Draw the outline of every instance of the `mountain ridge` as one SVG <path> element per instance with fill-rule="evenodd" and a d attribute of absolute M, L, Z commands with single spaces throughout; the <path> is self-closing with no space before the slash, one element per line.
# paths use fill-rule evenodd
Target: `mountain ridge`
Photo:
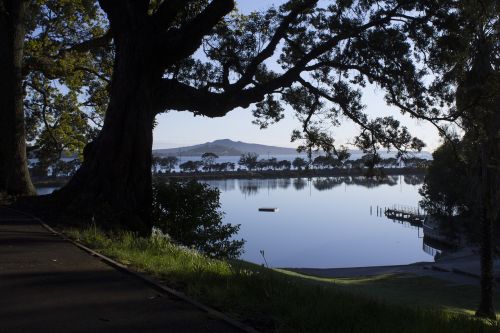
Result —
<path fill-rule="evenodd" d="M 158 156 L 195 156 L 200 157 L 204 153 L 209 152 L 217 154 L 219 156 L 239 156 L 245 153 L 255 153 L 261 156 L 294 155 L 299 155 L 295 148 L 290 148 L 267 145 L 252 143 L 248 143 L 240 141 L 235 141 L 228 139 L 220 139 L 195 145 L 182 147 L 165 149 L 157 149 L 153 150 L 153 155 Z M 423 151 L 414 155 L 428 159 L 432 159 L 432 153 L 425 151 Z M 350 149 L 349 152 L 353 155 L 362 155 L 363 153 L 359 150 Z M 381 151 L 381 155 L 386 157 L 394 155 L 394 152 L 389 153 L 385 153 Z"/>
<path fill-rule="evenodd" d="M 176 148 L 162 149 L 157 149 L 153 150 L 153 154 L 161 156 L 170 155 L 199 156 L 206 152 L 211 152 L 221 156 L 238 156 L 244 153 L 255 153 L 261 155 L 271 154 L 272 155 L 293 155 L 297 154 L 296 148 L 290 148 L 267 145 L 252 143 L 248 143 L 240 141 L 235 141 L 228 139 L 220 139 L 213 141 L 195 145 Z"/>

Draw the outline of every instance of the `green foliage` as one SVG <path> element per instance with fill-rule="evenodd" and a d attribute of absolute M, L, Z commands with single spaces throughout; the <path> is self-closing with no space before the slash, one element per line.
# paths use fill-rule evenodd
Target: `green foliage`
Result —
<path fill-rule="evenodd" d="M 27 130 L 27 141 L 43 165 L 55 165 L 63 153 L 75 154 L 82 158 L 83 149 L 88 142 L 95 138 L 101 126 L 108 99 L 108 86 L 111 76 L 113 51 L 109 43 L 112 38 L 103 38 L 107 30 L 107 22 L 96 1 L 88 0 L 65 1 L 45 0 L 30 2 L 29 13 L 26 23 L 27 29 L 25 42 L 23 71 L 26 94 L 24 106 L 25 110 Z"/>
<path fill-rule="evenodd" d="M 178 242 L 186 246 L 194 248 L 212 257 L 237 257 L 241 254 L 244 240 L 233 240 L 230 238 L 238 232 L 240 225 L 222 224 L 223 214 L 220 210 L 220 204 L 219 200 L 220 194 L 219 190 L 194 181 L 184 182 L 164 182 L 156 180 L 153 186 L 153 224 Z"/>
<path fill-rule="evenodd" d="M 467 212 L 471 208 L 470 193 L 470 178 L 465 176 L 468 172 L 468 164 L 465 158 L 463 146 L 459 140 L 452 142 L 446 142 L 437 149 L 433 154 L 433 160 L 428 170 L 423 187 L 419 191 L 423 198 L 420 204 L 429 214 L 436 214 L 442 216 L 452 216 Z"/>

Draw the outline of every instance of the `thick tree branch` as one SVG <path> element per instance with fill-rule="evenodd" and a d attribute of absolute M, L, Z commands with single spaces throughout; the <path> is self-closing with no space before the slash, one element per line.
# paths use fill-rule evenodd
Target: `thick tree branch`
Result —
<path fill-rule="evenodd" d="M 155 102 L 155 109 L 158 114 L 167 110 L 190 111 L 197 115 L 202 115 L 213 118 L 225 116 L 230 111 L 238 107 L 246 108 L 251 104 L 261 101 L 265 95 L 272 93 L 276 90 L 283 87 L 287 87 L 293 84 L 301 72 L 295 71 L 291 71 L 278 78 L 254 87 L 237 91 L 229 91 L 220 93 L 216 93 L 203 89 L 199 89 L 179 82 L 175 80 L 163 79 L 157 86 Z"/>
<path fill-rule="evenodd" d="M 157 87 L 155 106 L 155 110 L 159 113 L 168 110 L 190 111 L 196 114 L 203 115 L 210 117 L 221 117 L 225 115 L 234 108 L 239 107 L 247 108 L 250 104 L 260 101 L 266 95 L 274 92 L 278 89 L 290 86 L 300 78 L 300 74 L 306 67 L 309 62 L 317 58 L 337 45 L 340 41 L 351 38 L 356 35 L 373 27 L 384 24 L 390 21 L 392 15 L 396 13 L 399 7 L 396 7 L 389 11 L 386 16 L 374 19 L 362 25 L 355 27 L 341 34 L 336 35 L 329 40 L 314 47 L 311 51 L 307 53 L 289 69 L 282 75 L 267 82 L 256 85 L 246 89 L 234 89 L 234 84 L 221 93 L 216 93 L 212 92 L 207 89 L 199 89 L 179 82 L 175 80 L 163 79 Z"/>
<path fill-rule="evenodd" d="M 87 40 L 64 49 L 60 50 L 57 57 L 64 57 L 67 53 L 74 52 L 84 53 L 104 47 L 109 46 L 110 43 L 113 37 L 112 31 L 108 30 L 104 35 Z"/>
<path fill-rule="evenodd" d="M 99 5 L 107 15 L 108 19 L 112 28 L 114 25 L 116 33 L 120 32 L 125 27 L 135 26 L 136 27 L 142 23 L 146 22 L 149 18 L 148 14 L 149 4 L 150 0 L 99 0 Z"/>
<path fill-rule="evenodd" d="M 222 18 L 234 9 L 234 0 L 213 0 L 207 7 L 190 22 L 180 29 L 171 29 L 167 32 L 163 34 L 159 34 L 158 44 L 159 48 L 158 54 L 159 60 L 165 68 L 193 54 L 200 46 L 204 37 L 209 34 L 216 25 L 220 22 Z"/>
<path fill-rule="evenodd" d="M 157 11 L 153 14 L 152 19 L 154 25 L 161 31 L 170 27 L 172 23 L 182 8 L 186 7 L 190 3 L 194 0 L 165 0 L 159 7 Z"/>

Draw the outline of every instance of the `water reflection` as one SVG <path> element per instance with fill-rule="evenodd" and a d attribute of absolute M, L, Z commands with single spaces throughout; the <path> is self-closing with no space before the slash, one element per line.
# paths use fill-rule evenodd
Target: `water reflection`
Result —
<path fill-rule="evenodd" d="M 305 188 L 307 184 L 306 180 L 302 178 L 295 178 L 293 181 L 293 186 L 295 189 L 295 190 L 299 191 Z"/>
<path fill-rule="evenodd" d="M 423 183 L 424 181 L 425 175 L 404 175 L 404 181 L 406 184 L 415 185 L 419 185 Z"/>
<path fill-rule="evenodd" d="M 447 226 L 434 217 L 430 216 L 426 216 L 424 212 L 419 212 L 419 208 L 414 208 L 412 212 L 419 215 L 408 216 L 397 216 L 396 214 L 390 213 L 383 207 L 384 214 L 389 220 L 406 228 L 412 228 L 418 231 L 418 238 L 422 238 L 422 248 L 424 252 L 432 256 L 436 260 L 443 256 L 451 254 L 467 247 L 475 247 L 474 243 L 467 239 L 469 235 L 465 229 L 458 227 L 458 228 L 448 225 Z M 421 218 L 415 218 L 415 216 L 423 217 Z M 405 209 L 401 209 L 398 211 L 404 211 Z M 379 210 L 377 206 L 377 215 Z M 407 212 L 409 207 L 406 207 Z"/>
<path fill-rule="evenodd" d="M 277 189 L 287 189 L 292 188 L 297 191 L 305 190 L 308 185 L 312 185 L 316 190 L 321 191 L 329 190 L 342 185 L 356 185 L 368 188 L 374 188 L 383 185 L 395 186 L 400 183 L 401 176 L 396 176 L 392 175 L 380 179 L 361 176 L 322 177 L 306 178 L 274 178 L 264 179 L 260 178 L 252 179 L 237 179 L 215 180 L 207 180 L 203 181 L 211 186 L 216 187 L 222 191 L 230 191 L 238 188 L 246 196 L 257 195 L 261 190 L 268 191 L 273 191 Z M 404 175 L 404 183 L 411 185 L 418 185 L 423 183 L 423 176 L 412 176 Z"/>
<path fill-rule="evenodd" d="M 341 177 L 329 177 L 325 178 L 318 178 L 313 181 L 313 187 L 319 191 L 329 190 L 341 185 L 345 182 Z"/>
<path fill-rule="evenodd" d="M 340 177 L 245 179 L 211 180 L 204 182 L 221 189 L 221 198 L 222 210 L 226 212 L 224 219 L 225 223 L 242 224 L 238 237 L 247 241 L 242 259 L 261 264 L 263 260 L 259 250 L 264 250 L 269 264 L 274 267 L 346 267 L 406 264 L 421 261 L 430 261 L 434 259 L 430 251 L 422 251 L 423 231 L 409 224 L 402 228 L 396 223 L 387 223 L 388 219 L 383 214 L 382 207 L 388 207 L 396 204 L 417 206 L 419 198 L 418 190 L 422 177 L 389 176 L 382 179 L 372 179 L 361 176 Z M 279 213 L 266 213 L 258 212 L 258 207 L 279 207 Z M 374 212 L 370 216 L 370 206 Z"/>

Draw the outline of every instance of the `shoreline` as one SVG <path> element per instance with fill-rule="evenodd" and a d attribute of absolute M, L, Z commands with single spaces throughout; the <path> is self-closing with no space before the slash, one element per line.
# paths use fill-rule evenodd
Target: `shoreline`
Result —
<path fill-rule="evenodd" d="M 185 178 L 192 179 L 208 180 L 213 179 L 245 179 L 260 178 L 264 179 L 269 178 L 297 178 L 320 177 L 353 176 L 364 176 L 383 179 L 388 176 L 401 175 L 419 175 L 423 176 L 427 173 L 427 168 L 379 168 L 374 170 L 372 175 L 368 175 L 369 169 L 320 169 L 298 170 L 274 170 L 252 171 L 243 170 L 239 171 L 207 172 L 192 172 L 186 173 L 182 172 L 162 173 L 154 174 L 157 176 L 166 178 L 181 179 Z"/>
<path fill-rule="evenodd" d="M 432 262 L 418 262 L 402 265 L 391 265 L 351 267 L 324 268 L 304 267 L 292 267 L 274 268 L 299 274 L 321 278 L 348 278 L 389 275 L 408 274 L 438 278 L 454 283 L 461 284 L 479 285 L 480 279 L 480 260 L 478 252 L 470 250 L 462 251 L 443 259 Z M 494 259 L 494 279 L 500 283 L 500 257 L 496 256 Z"/>
<path fill-rule="evenodd" d="M 237 171 L 209 172 L 181 172 L 159 173 L 153 174 L 153 177 L 176 179 L 218 180 L 229 179 L 252 179 L 299 178 L 322 177 L 335 177 L 364 176 L 378 180 L 383 180 L 389 176 L 408 175 L 425 176 L 427 168 L 379 168 L 373 170 L 373 175 L 368 175 L 368 169 L 320 169 L 298 170 L 277 170 L 249 171 L 245 170 Z M 34 185 L 39 188 L 48 187 L 62 187 L 68 182 L 71 177 L 65 176 L 63 177 L 44 177 L 32 179 Z"/>

